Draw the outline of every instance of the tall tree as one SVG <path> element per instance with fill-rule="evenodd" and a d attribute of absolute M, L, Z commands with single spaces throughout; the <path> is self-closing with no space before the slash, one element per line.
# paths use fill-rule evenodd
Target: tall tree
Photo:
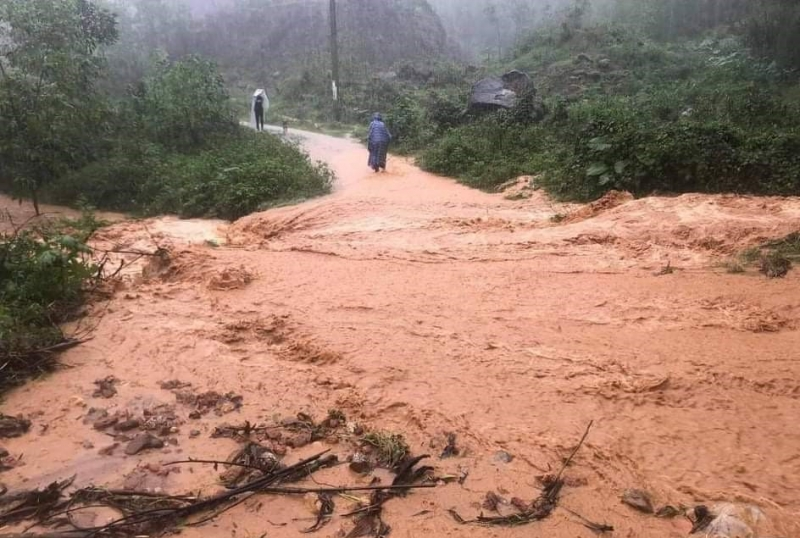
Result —
<path fill-rule="evenodd" d="M 38 193 L 41 186 L 89 160 L 97 148 L 96 144 L 106 111 L 104 101 L 94 87 L 102 73 L 103 62 L 97 51 L 103 46 L 113 42 L 117 36 L 115 16 L 89 0 L 5 0 L 0 6 L 0 143 L 3 180 L 13 182 L 10 186 L 18 193 L 25 193 L 31 197 L 38 215 Z"/>

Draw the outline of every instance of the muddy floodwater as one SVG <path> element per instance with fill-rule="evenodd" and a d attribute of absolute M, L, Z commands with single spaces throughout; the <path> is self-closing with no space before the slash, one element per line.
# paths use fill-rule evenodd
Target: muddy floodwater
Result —
<path fill-rule="evenodd" d="M 314 158 L 328 162 L 340 178 L 331 196 L 255 214 L 234 223 L 168 218 L 122 221 L 98 231 L 97 244 L 171 251 L 168 267 L 143 261 L 129 269 L 110 300 L 94 302 L 82 323 L 94 325 L 93 339 L 61 356 L 68 367 L 11 393 L 2 404 L 3 413 L 31 418 L 31 432 L 1 444 L 21 462 L 0 477 L 9 490 L 33 487 L 77 474 L 76 483 L 176 492 L 217 492 L 219 471 L 197 464 L 164 473 L 163 463 L 187 457 L 225 459 L 237 446 L 232 439 L 209 437 L 214 427 L 225 423 L 268 422 L 303 412 L 319 418 L 336 408 L 363 425 L 403 433 L 414 454 L 429 454 L 439 476 L 467 477 L 389 501 L 383 513 L 394 537 L 594 537 L 575 514 L 613 526 L 617 537 L 684 537 L 693 525 L 682 517 L 662 519 L 636 511 L 619 500 L 628 487 L 648 491 L 655 507 L 735 502 L 758 506 L 768 517 L 761 537 L 800 537 L 800 270 L 773 281 L 756 273 L 728 274 L 720 264 L 742 250 L 800 229 L 800 199 L 694 195 L 638 199 L 616 193 L 588 206 L 558 204 L 536 190 L 524 196 L 482 193 L 423 172 L 404 159 L 390 157 L 388 174 L 374 174 L 366 167 L 366 151 L 352 141 L 304 133 L 300 139 Z M 304 498 L 264 496 L 241 505 L 203 526 L 185 529 L 181 536 L 294 537 L 315 521 Z M 519 528 L 459 526 L 447 510 L 472 518 L 481 512 L 488 491 L 504 498 L 534 499 L 542 488 L 538 478 L 558 470 L 592 420 L 592 430 L 567 470 L 560 506 L 548 519 Z M 181 420 L 165 447 L 129 455 L 107 434 L 85 420 L 91 409 L 132 415 L 169 405 Z M 160 383 L 178 379 L 197 392 L 240 395 L 240 402 L 189 418 L 191 408 Z M 345 536 L 354 526 L 341 515 L 356 501 L 339 497 L 334 517 L 318 536 Z M 324 471 L 314 480 L 335 485 L 371 482 L 342 466 Z M 331 446 L 326 440 L 286 451 L 287 462 Z M 117 378 L 111 397 L 95 397 L 95 379 Z M 455 434 L 460 454 L 439 460 L 449 434 Z M 5 200 L 18 219 L 28 210 Z"/>

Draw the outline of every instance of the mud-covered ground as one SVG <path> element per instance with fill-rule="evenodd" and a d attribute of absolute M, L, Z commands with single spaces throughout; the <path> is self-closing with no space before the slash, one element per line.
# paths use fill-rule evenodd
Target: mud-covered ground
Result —
<path fill-rule="evenodd" d="M 388 174 L 374 175 L 367 169 L 365 151 L 353 142 L 307 133 L 303 142 L 314 157 L 329 162 L 340 178 L 334 194 L 296 206 L 259 213 L 232 224 L 167 218 L 121 222 L 98 232 L 98 244 L 171 251 L 170 263 L 131 268 L 111 301 L 95 303 L 83 324 L 96 324 L 92 340 L 62 355 L 67 368 L 10 394 L 1 407 L 6 415 L 24 414 L 34 422 L 30 434 L 1 443 L 20 462 L 0 478 L 13 491 L 77 474 L 77 483 L 183 491 L 215 492 L 218 472 L 201 464 L 166 473 L 160 464 L 179 458 L 226 458 L 236 446 L 232 440 L 208 437 L 214 426 L 227 422 L 268 422 L 302 411 L 321 418 L 333 407 L 365 425 L 404 433 L 415 453 L 440 454 L 450 433 L 456 434 L 460 456 L 434 462 L 440 475 L 469 475 L 466 479 L 388 502 L 384 515 L 395 537 L 595 537 L 571 512 L 559 509 L 546 521 L 509 529 L 458 526 L 447 511 L 476 516 L 487 492 L 530 499 L 539 493 L 538 477 L 558 469 L 593 419 L 594 427 L 569 469 L 561 505 L 592 520 L 613 525 L 620 537 L 678 537 L 687 535 L 692 525 L 683 518 L 661 519 L 636 512 L 619 501 L 624 489 L 634 487 L 650 491 L 657 506 L 731 501 L 758 505 L 769 517 L 763 537 L 800 537 L 800 332 L 800 271 L 772 281 L 756 273 L 729 274 L 718 264 L 743 249 L 800 229 L 800 199 L 689 195 L 635 200 L 616 194 L 590 206 L 558 205 L 536 190 L 529 198 L 477 192 L 422 172 L 404 160 L 391 158 Z M 237 507 L 204 527 L 185 529 L 182 536 L 297 537 L 313 517 L 302 498 L 266 497 Z M 128 457 L 122 447 L 98 453 L 115 442 L 85 419 L 90 407 L 139 415 L 164 403 L 180 418 L 174 444 Z M 175 379 L 190 383 L 194 391 L 242 395 L 241 408 L 189 418 L 192 409 L 158 384 Z M 341 466 L 316 478 L 330 484 L 369 483 Z M 119 379 L 112 398 L 95 398 L 93 381 L 112 375 Z M 341 536 L 353 528 L 350 520 L 337 517 L 319 536 Z M 287 452 L 289 462 L 328 446 L 323 442 Z M 340 499 L 342 513 L 352 500 Z"/>

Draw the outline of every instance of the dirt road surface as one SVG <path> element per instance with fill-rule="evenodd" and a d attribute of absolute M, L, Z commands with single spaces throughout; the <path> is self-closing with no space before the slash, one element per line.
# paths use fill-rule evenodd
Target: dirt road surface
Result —
<path fill-rule="evenodd" d="M 233 223 L 168 218 L 122 222 L 100 231 L 97 242 L 154 250 L 155 244 L 172 250 L 170 266 L 130 271 L 110 302 L 97 302 L 84 322 L 96 325 L 93 340 L 62 355 L 67 368 L 12 393 L 1 406 L 4 413 L 32 417 L 32 433 L 2 444 L 24 463 L 0 476 L 9 488 L 29 487 L 76 474 L 78 484 L 157 488 L 171 492 L 216 490 L 214 469 L 195 464 L 179 473 L 159 473 L 160 464 L 179 458 L 225 458 L 236 446 L 232 440 L 208 438 L 213 427 L 225 422 L 268 421 L 302 411 L 320 417 L 334 407 L 368 426 L 403 432 L 415 453 L 439 456 L 448 433 L 455 433 L 461 456 L 433 462 L 440 474 L 469 474 L 462 486 L 455 482 L 388 502 L 385 515 L 395 537 L 595 537 L 572 513 L 559 508 L 549 519 L 526 527 L 495 529 L 458 525 L 446 511 L 453 508 L 466 517 L 479 514 L 486 492 L 532 500 L 539 492 L 538 477 L 559 468 L 592 419 L 594 427 L 569 469 L 561 505 L 593 521 L 614 525 L 618 537 L 683 537 L 692 527 L 684 518 L 660 519 L 636 512 L 619 501 L 624 489 L 634 487 L 650 491 L 657 506 L 729 501 L 756 504 L 769 516 L 762 537 L 800 537 L 800 332 L 800 270 L 773 281 L 756 274 L 729 275 L 717 263 L 743 249 L 800 229 L 800 199 L 694 195 L 636 200 L 613 195 L 591 206 L 560 205 L 537 192 L 524 201 L 478 192 L 422 172 L 403 159 L 391 158 L 387 174 L 375 175 L 366 168 L 366 151 L 351 141 L 305 133 L 303 142 L 314 158 L 328 162 L 340 177 L 333 194 L 307 203 L 256 214 Z M 199 390 L 242 395 L 243 408 L 222 416 L 210 414 L 179 426 L 178 445 L 126 457 L 120 448 L 108 457 L 97 454 L 113 440 L 83 421 L 90 407 L 135 413 L 158 404 L 175 405 L 175 396 L 158 384 L 176 378 Z M 262 497 L 259 504 L 247 503 L 201 527 L 184 529 L 183 536 L 291 537 L 310 525 L 311 514 L 302 499 Z M 334 484 L 369 483 L 342 466 L 317 479 Z M 92 398 L 94 379 L 118 377 L 117 394 L 109 399 Z M 350 520 L 336 516 L 319 536 L 342 536 L 352 528 Z M 288 453 L 290 462 L 326 446 L 320 443 Z M 345 512 L 349 502 L 339 498 L 337 513 Z"/>

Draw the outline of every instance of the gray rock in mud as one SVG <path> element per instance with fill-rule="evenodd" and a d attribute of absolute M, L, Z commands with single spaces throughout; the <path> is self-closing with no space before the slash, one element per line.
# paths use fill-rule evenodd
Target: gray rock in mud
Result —
<path fill-rule="evenodd" d="M 355 452 L 352 456 L 349 466 L 350 470 L 358 474 L 365 475 L 370 474 L 374 469 L 374 464 L 369 456 L 361 452 Z"/>
<path fill-rule="evenodd" d="M 114 427 L 115 430 L 122 432 L 130 431 L 140 427 L 141 424 L 139 420 L 135 419 L 129 419 L 122 422 L 117 423 Z"/>
<path fill-rule="evenodd" d="M 102 418 L 94 422 L 93 427 L 97 430 L 104 430 L 112 427 L 118 423 L 119 418 L 115 416 L 107 416 L 109 417 Z"/>
<path fill-rule="evenodd" d="M 125 453 L 128 455 L 135 455 L 144 450 L 151 449 L 158 449 L 164 447 L 164 442 L 160 439 L 150 434 L 145 433 L 139 435 L 130 442 L 125 449 Z"/>
<path fill-rule="evenodd" d="M 638 489 L 627 489 L 622 496 L 622 502 L 631 507 L 644 513 L 650 514 L 654 513 L 654 510 L 650 494 L 645 491 Z"/>
<path fill-rule="evenodd" d="M 507 452 L 503 450 L 496 452 L 493 458 L 495 462 L 507 464 L 513 462 L 514 456 Z"/>

